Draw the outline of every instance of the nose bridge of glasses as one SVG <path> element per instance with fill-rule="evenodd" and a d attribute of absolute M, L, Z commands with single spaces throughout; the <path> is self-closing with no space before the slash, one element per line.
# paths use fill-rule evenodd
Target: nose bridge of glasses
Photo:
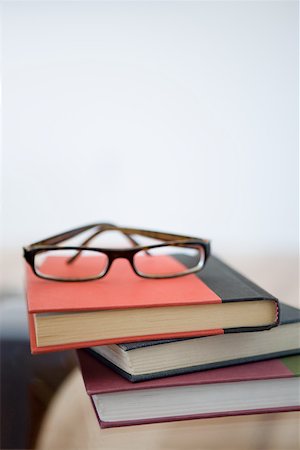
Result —
<path fill-rule="evenodd" d="M 109 258 L 108 270 L 110 270 L 115 263 L 119 264 L 129 264 L 133 269 L 134 267 L 133 262 L 134 252 L 132 252 L 132 253 L 125 249 L 124 250 L 119 249 L 114 252 Z M 119 263 L 117 260 L 123 260 L 123 261 Z"/>
<path fill-rule="evenodd" d="M 114 249 L 112 253 L 109 258 L 110 258 L 111 263 L 112 262 L 117 259 L 125 259 L 132 263 L 134 255 L 135 252 L 131 251 L 134 249 L 127 249 L 123 248 L 125 249 Z"/>

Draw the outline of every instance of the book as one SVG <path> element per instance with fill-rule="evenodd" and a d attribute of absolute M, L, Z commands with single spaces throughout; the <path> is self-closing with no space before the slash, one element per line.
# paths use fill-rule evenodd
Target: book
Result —
<path fill-rule="evenodd" d="M 144 279 L 135 275 L 126 261 L 122 259 L 117 259 L 106 277 L 100 280 L 67 283 L 42 279 L 35 276 L 29 267 L 27 271 L 27 296 L 31 349 L 33 353 L 37 353 L 67 349 L 136 341 L 221 334 L 226 330 L 236 332 L 267 329 L 277 326 L 279 318 L 277 299 L 259 287 L 215 257 L 210 257 L 204 269 L 198 273 L 172 279 Z M 169 265 L 171 271 L 184 263 L 176 257 L 162 256 L 164 265 Z M 158 258 L 147 258 L 147 262 L 154 272 Z"/>
<path fill-rule="evenodd" d="M 300 382 L 300 355 L 240 365 L 152 380 L 136 383 L 132 383 L 101 363 L 84 350 L 78 350 L 77 352 L 86 389 L 91 398 L 96 413 L 102 428 L 149 423 L 201 418 L 300 410 L 300 400 L 299 396 Z"/>
<path fill-rule="evenodd" d="M 241 333 L 238 338 L 233 334 L 229 334 L 224 329 L 224 334 L 197 338 L 134 342 L 122 344 L 114 344 L 107 346 L 96 346 L 88 349 L 94 357 L 96 357 L 132 382 L 181 374 L 256 361 L 276 358 L 300 353 L 300 310 L 280 302 L 280 325 L 267 331 Z"/>

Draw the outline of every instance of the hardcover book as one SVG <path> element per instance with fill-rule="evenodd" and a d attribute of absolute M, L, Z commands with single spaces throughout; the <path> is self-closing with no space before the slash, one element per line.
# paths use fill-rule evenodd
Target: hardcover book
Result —
<path fill-rule="evenodd" d="M 28 267 L 27 273 L 27 295 L 31 348 L 34 353 L 118 343 L 169 338 L 180 338 L 205 335 L 223 334 L 224 330 L 235 332 L 270 329 L 278 324 L 278 300 L 215 257 L 210 257 L 204 269 L 198 273 L 172 279 L 144 279 L 135 275 L 125 259 L 116 260 L 107 276 L 102 279 L 84 282 L 65 282 L 44 280 L 35 276 Z M 178 263 L 183 268 L 185 262 L 178 257 L 162 256 L 159 265 L 168 265 L 171 271 L 178 271 Z M 147 258 L 144 263 L 149 265 L 149 272 L 156 272 L 155 267 L 159 258 Z M 93 264 L 93 258 L 86 257 L 86 264 Z M 46 259 L 45 264 L 55 264 L 53 257 L 49 263 Z"/>
<path fill-rule="evenodd" d="M 242 333 L 237 337 L 224 330 L 224 334 L 220 335 L 195 338 L 136 342 L 114 345 L 93 347 L 88 349 L 93 355 L 128 379 L 133 382 L 210 369 L 255 361 L 270 359 L 296 354 L 300 354 L 300 310 L 280 302 L 280 325 L 267 331 Z"/>
<path fill-rule="evenodd" d="M 300 410 L 300 400 L 299 396 L 300 382 L 300 356 L 293 356 L 229 367 L 146 381 L 139 383 L 132 383 L 99 362 L 84 350 L 78 350 L 78 355 L 85 385 L 87 392 L 90 396 L 100 423 L 101 427 L 110 427 L 200 418 L 288 411 Z"/>

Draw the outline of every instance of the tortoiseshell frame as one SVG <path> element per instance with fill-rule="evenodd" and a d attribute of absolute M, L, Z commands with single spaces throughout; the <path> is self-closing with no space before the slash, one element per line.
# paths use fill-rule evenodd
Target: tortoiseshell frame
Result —
<path fill-rule="evenodd" d="M 99 279 L 105 276 L 108 272 L 114 260 L 118 258 L 124 258 L 128 260 L 132 268 L 137 275 L 144 278 L 158 279 L 161 278 L 175 278 L 197 272 L 203 268 L 210 253 L 210 241 L 205 239 L 196 238 L 168 233 L 124 227 L 119 227 L 109 223 L 99 223 L 84 226 L 74 229 L 68 231 L 37 242 L 23 248 L 24 252 L 24 258 L 31 267 L 36 276 L 45 279 L 57 281 L 71 282 L 78 281 L 87 281 Z M 56 249 L 75 250 L 79 251 L 69 259 L 68 263 L 72 263 L 80 254 L 82 250 L 90 250 L 102 253 L 106 255 L 108 259 L 107 267 L 98 275 L 86 278 L 74 279 L 68 279 L 44 275 L 36 271 L 35 264 L 35 254 L 49 250 L 58 250 Z M 197 247 L 200 252 L 200 260 L 197 266 L 181 273 L 161 275 L 144 274 L 138 271 L 134 263 L 134 256 L 137 252 L 144 251 L 146 252 L 151 249 L 170 245 L 175 246 L 184 246 Z M 86 246 L 91 240 L 101 233 L 110 230 L 118 231 L 125 235 L 135 247 L 127 248 L 112 249 Z M 57 246 L 62 242 L 94 228 L 94 233 L 85 240 L 81 246 Z M 139 235 L 164 241 L 164 243 L 145 246 L 140 246 L 131 235 Z"/>

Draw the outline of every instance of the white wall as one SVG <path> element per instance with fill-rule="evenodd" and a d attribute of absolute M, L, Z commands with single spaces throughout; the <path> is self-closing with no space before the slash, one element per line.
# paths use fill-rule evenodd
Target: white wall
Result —
<path fill-rule="evenodd" d="M 298 204 L 297 91 L 297 2 L 282 1 L 194 2 L 45 2 L 3 2 L 3 247 L 5 257 L 3 282 L 5 289 L 21 289 L 21 246 L 71 227 L 95 221 L 111 220 L 119 224 L 187 233 L 212 238 L 214 251 L 278 295 L 294 300 L 297 295 Z"/>

